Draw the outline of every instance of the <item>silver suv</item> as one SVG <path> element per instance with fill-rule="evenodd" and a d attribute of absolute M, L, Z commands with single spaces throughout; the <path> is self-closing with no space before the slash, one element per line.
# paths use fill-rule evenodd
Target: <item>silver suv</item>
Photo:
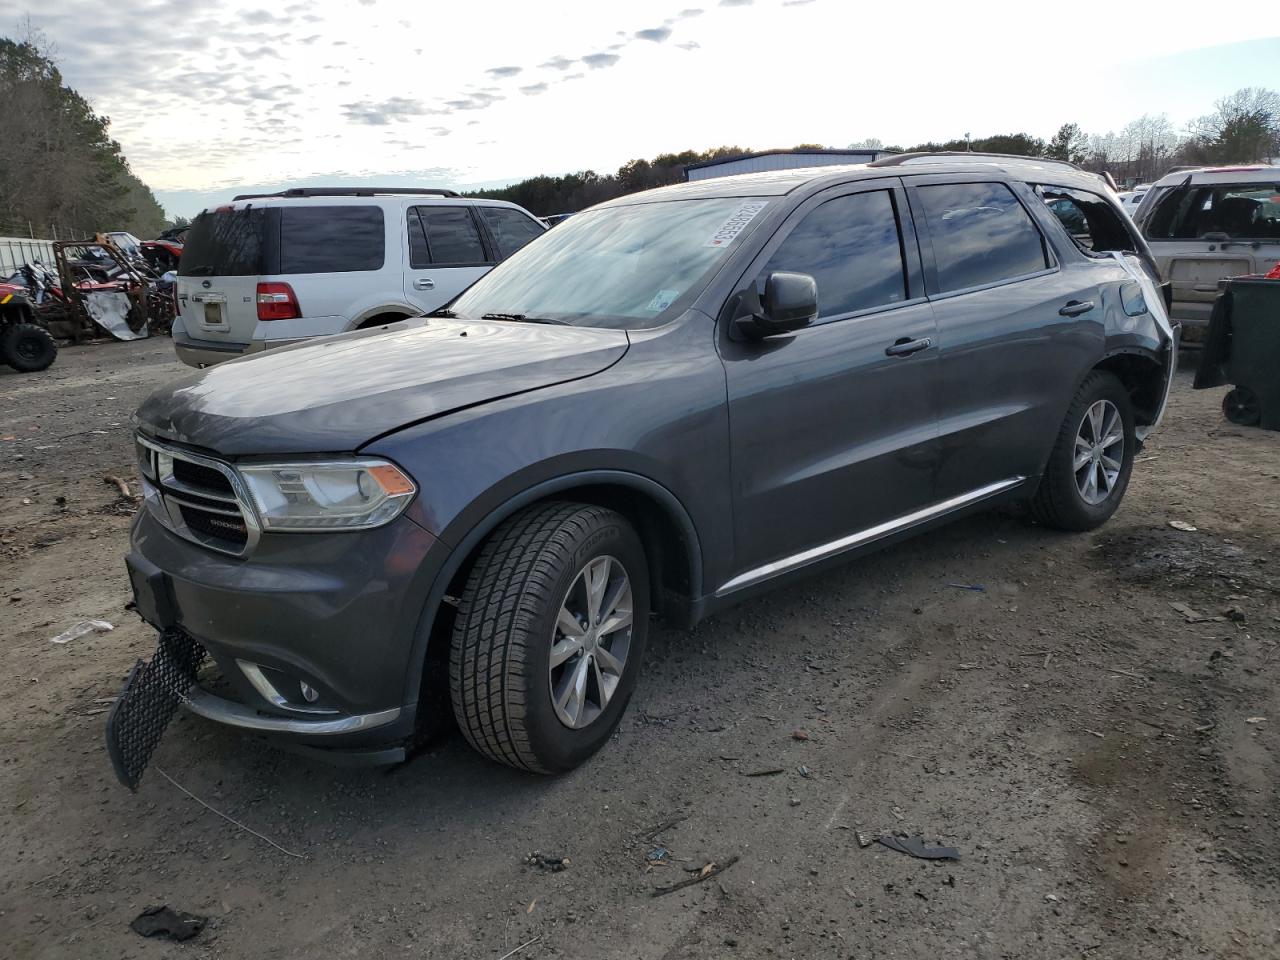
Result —
<path fill-rule="evenodd" d="M 179 311 L 173 330 L 176 352 L 185 364 L 202 367 L 248 353 L 316 337 L 376 326 L 431 312 L 457 296 L 499 262 L 545 232 L 546 227 L 521 207 L 502 201 L 463 198 L 450 190 L 345 188 L 294 188 L 278 194 L 237 196 L 231 204 L 203 212 L 191 225 L 180 263 L 177 291 Z"/>

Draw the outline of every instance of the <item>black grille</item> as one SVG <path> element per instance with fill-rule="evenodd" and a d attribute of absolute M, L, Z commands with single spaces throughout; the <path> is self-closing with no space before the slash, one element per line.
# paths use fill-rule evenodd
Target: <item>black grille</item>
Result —
<path fill-rule="evenodd" d="M 122 784 L 134 791 L 178 704 L 193 683 L 206 652 L 200 643 L 179 628 L 171 628 L 160 635 L 156 652 L 150 662 L 138 661 L 127 678 L 107 719 L 106 746 L 116 774 Z"/>
<path fill-rule="evenodd" d="M 230 481 L 220 470 L 174 457 L 172 469 L 174 478 L 180 482 L 208 489 L 211 493 L 232 496 L 233 492 Z"/>
<path fill-rule="evenodd" d="M 247 542 L 248 530 L 242 519 L 221 514 L 207 512 L 196 508 L 180 506 L 181 516 L 189 529 L 204 536 L 224 541 L 228 547 L 243 548 Z"/>

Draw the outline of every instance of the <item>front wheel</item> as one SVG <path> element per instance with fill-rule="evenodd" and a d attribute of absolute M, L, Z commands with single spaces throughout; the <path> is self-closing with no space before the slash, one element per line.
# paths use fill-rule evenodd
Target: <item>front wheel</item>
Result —
<path fill-rule="evenodd" d="M 57 344 L 48 330 L 34 323 L 23 322 L 12 324 L 0 330 L 0 362 L 6 363 L 20 372 L 36 372 L 48 368 L 54 361 L 57 355 Z"/>
<path fill-rule="evenodd" d="M 564 772 L 582 763 L 604 744 L 617 726 L 634 689 L 647 636 L 649 605 L 648 568 L 641 540 L 624 517 L 609 509 L 585 504 L 554 502 L 533 506 L 503 523 L 483 545 L 461 596 L 451 644 L 450 681 L 454 712 L 468 742 L 483 755 L 518 769 L 542 773 Z"/>
<path fill-rule="evenodd" d="M 1136 445 L 1132 404 L 1122 383 L 1111 372 L 1093 371 L 1081 384 L 1067 412 L 1031 506 L 1033 514 L 1045 525 L 1065 530 L 1080 531 L 1094 529 L 1108 520 L 1118 507 L 1129 482 Z"/>

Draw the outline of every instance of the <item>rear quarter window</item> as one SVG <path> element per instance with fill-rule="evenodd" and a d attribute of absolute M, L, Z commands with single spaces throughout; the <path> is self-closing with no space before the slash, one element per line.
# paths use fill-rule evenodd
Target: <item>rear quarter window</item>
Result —
<path fill-rule="evenodd" d="M 382 208 L 375 206 L 298 206 L 281 208 L 280 237 L 280 274 L 335 273 L 381 270 L 385 259 L 385 228 Z"/>
<path fill-rule="evenodd" d="M 926 184 L 916 188 L 924 209 L 932 246 L 940 291 L 947 292 L 1009 280 L 1048 269 L 1050 262 L 1043 238 L 1028 214 L 1009 188 L 1003 183 Z"/>
<path fill-rule="evenodd" d="M 478 208 L 497 243 L 499 255 L 504 258 L 509 256 L 546 231 L 543 227 L 526 215 L 510 208 L 482 206 Z"/>

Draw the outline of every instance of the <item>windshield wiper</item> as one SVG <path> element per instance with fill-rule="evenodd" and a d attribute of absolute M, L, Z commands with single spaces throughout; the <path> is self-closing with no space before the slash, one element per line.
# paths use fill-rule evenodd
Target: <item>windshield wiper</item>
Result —
<path fill-rule="evenodd" d="M 446 308 L 440 308 L 427 314 L 426 317 L 433 317 L 449 319 L 453 319 L 458 317 L 458 314 L 451 310 Z"/>
<path fill-rule="evenodd" d="M 568 321 L 557 319 L 531 316 L 520 313 L 507 313 L 495 312 L 482 314 L 480 319 L 487 320 L 503 320 L 554 325 L 571 325 Z"/>

